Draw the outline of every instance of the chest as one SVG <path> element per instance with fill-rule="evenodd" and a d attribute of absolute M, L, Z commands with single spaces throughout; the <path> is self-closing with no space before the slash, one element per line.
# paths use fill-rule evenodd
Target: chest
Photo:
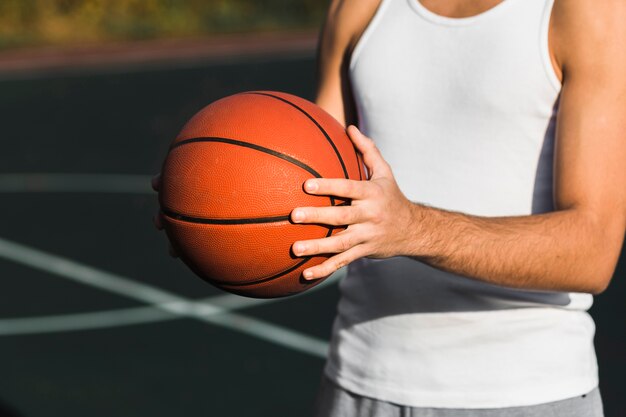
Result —
<path fill-rule="evenodd" d="M 351 62 L 351 80 L 357 102 L 361 107 L 383 112 L 400 107 L 405 112 L 418 113 L 423 115 L 456 113 L 469 119 L 490 117 L 509 118 L 514 114 L 535 117 L 539 109 L 550 116 L 557 90 L 549 75 L 545 19 L 547 9 L 545 0 L 503 0 L 499 7 L 495 0 L 450 0 L 444 1 L 420 0 L 385 0 L 383 12 L 378 16 Z M 440 5 L 461 5 L 475 11 L 494 5 L 498 9 L 469 20 L 441 20 L 423 11 L 429 3 Z M 407 115 L 394 111 L 400 118 Z"/>
<path fill-rule="evenodd" d="M 433 13 L 441 16 L 453 18 L 463 18 L 478 15 L 496 6 L 506 0 L 412 0 L 414 1 L 418 1 L 427 9 Z"/>

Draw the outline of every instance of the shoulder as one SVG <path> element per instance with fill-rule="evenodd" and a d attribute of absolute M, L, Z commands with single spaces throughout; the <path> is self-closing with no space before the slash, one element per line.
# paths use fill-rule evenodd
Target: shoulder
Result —
<path fill-rule="evenodd" d="M 350 52 L 368 25 L 380 4 L 382 0 L 333 0 L 330 5 L 323 31 L 323 38 L 328 42 L 345 51 Z"/>
<path fill-rule="evenodd" d="M 316 98 L 316 102 L 343 124 L 356 122 L 356 115 L 347 70 L 351 54 L 354 47 L 375 13 L 382 0 L 332 0 L 328 11 L 326 20 L 322 30 L 318 50 L 318 78 Z"/>
<path fill-rule="evenodd" d="M 605 61 L 618 62 L 626 58 L 626 4 L 625 0 L 555 0 L 551 22 L 551 44 L 555 61 L 566 77 L 569 72 L 579 67 L 609 64 Z"/>

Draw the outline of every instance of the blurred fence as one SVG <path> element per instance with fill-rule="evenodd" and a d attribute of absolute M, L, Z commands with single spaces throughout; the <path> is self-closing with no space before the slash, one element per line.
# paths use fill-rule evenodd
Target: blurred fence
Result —
<path fill-rule="evenodd" d="M 0 49 L 23 46 L 69 44 L 169 37 L 185 37 L 219 33 L 305 29 L 318 27 L 322 20 L 328 0 L 0 0 Z"/>

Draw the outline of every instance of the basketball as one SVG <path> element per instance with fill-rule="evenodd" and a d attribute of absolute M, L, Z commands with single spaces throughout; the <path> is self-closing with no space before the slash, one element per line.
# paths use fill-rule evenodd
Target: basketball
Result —
<path fill-rule="evenodd" d="M 343 178 L 355 180 L 365 180 L 365 172 L 361 158 L 340 123 L 318 106 L 300 97 L 280 92 L 257 91 L 240 93 L 223 98 L 205 107 L 190 119 L 172 143 L 162 169 L 159 197 L 164 228 L 173 247 L 183 262 L 202 279 L 224 290 L 241 295 L 260 298 L 280 297 L 298 293 L 319 284 L 322 280 L 306 281 L 300 276 L 303 270 L 324 261 L 329 256 L 295 257 L 290 249 L 294 241 L 328 237 L 344 228 L 312 224 L 295 224 L 290 221 L 290 213 L 295 207 L 345 205 L 351 202 L 330 196 L 313 196 L 303 192 L 303 183 L 310 178 Z"/>

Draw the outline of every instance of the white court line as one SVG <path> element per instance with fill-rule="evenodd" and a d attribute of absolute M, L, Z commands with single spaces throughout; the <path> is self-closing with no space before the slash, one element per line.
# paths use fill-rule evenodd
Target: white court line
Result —
<path fill-rule="evenodd" d="M 89 330 L 151 323 L 185 318 L 154 306 L 141 307 L 68 314 L 27 317 L 0 319 L 0 336 L 7 336 Z M 205 298 L 195 302 L 200 303 L 208 303 L 228 311 L 238 310 L 259 305 L 264 305 L 285 300 L 284 298 L 264 299 L 247 298 L 229 294 L 224 294 Z M 338 281 L 345 272 L 342 269 L 319 285 L 304 293 L 294 296 L 299 297 L 306 296 Z"/>
<path fill-rule="evenodd" d="M 0 238 L 0 257 L 15 262 L 62 277 L 152 305 L 166 312 L 207 322 L 247 334 L 301 352 L 324 358 L 328 350 L 327 342 L 298 332 L 237 313 L 228 312 L 225 308 L 204 302 L 193 301 L 161 289 L 117 275 L 96 269 L 62 257 L 50 254 L 7 240 Z"/>
<path fill-rule="evenodd" d="M 86 193 L 111 193 L 156 194 L 151 188 L 151 176 L 145 175 L 94 174 L 65 174 L 43 173 L 24 173 L 20 174 L 0 174 L 0 192 L 7 193 L 57 192 Z"/>
<path fill-rule="evenodd" d="M 141 307 L 85 313 L 19 318 L 0 319 L 0 336 L 9 336 L 31 334 L 38 334 L 73 331 L 89 330 L 155 322 L 177 319 L 182 317 L 154 307 Z"/>

